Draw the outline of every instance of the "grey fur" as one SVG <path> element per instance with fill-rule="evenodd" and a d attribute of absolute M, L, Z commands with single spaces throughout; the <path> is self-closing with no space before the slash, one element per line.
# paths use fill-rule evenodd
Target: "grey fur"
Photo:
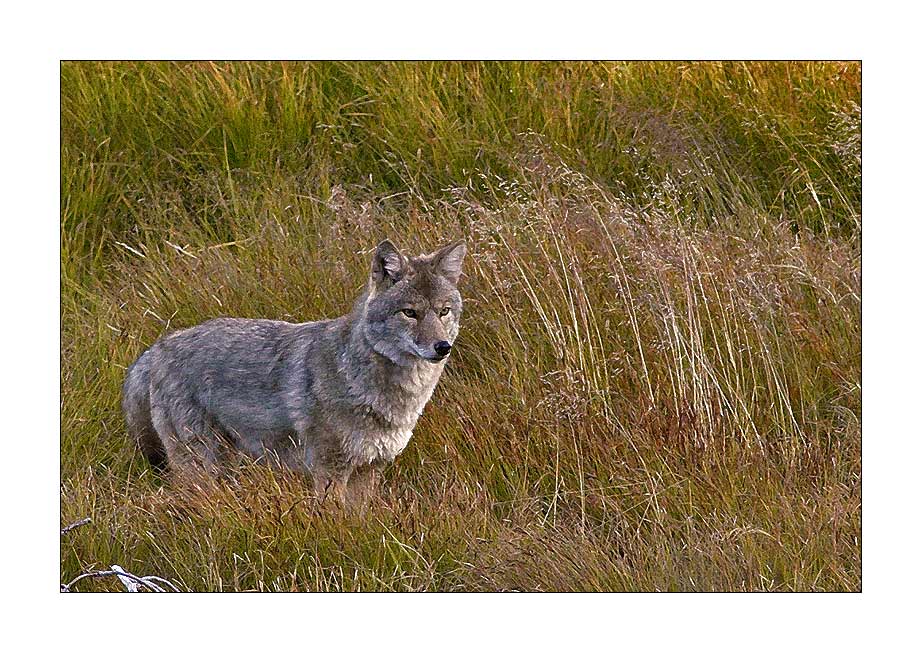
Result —
<path fill-rule="evenodd" d="M 375 248 L 368 285 L 349 314 L 335 319 L 297 324 L 273 320 L 220 318 L 164 336 L 140 356 L 129 369 L 123 387 L 123 406 L 127 427 L 151 462 L 181 472 L 205 470 L 215 474 L 228 454 L 237 451 L 311 474 L 316 490 L 356 498 L 367 497 L 376 487 L 381 468 L 403 450 L 444 368 L 446 358 L 437 356 L 457 337 L 462 305 L 457 283 L 466 247 L 459 241 L 428 255 L 406 258 L 387 240 Z M 403 313 L 408 309 L 416 313 L 415 319 Z"/>

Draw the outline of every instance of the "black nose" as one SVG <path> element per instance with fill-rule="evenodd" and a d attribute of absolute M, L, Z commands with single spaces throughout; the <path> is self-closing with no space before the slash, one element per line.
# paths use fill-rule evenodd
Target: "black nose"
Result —
<path fill-rule="evenodd" d="M 447 356 L 451 349 L 452 345 L 446 341 L 440 341 L 434 344 L 434 349 L 437 355 L 441 357 Z"/>

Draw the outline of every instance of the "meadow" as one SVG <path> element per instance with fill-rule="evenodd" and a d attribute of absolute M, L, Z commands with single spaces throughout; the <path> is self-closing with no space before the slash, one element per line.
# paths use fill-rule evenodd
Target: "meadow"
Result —
<path fill-rule="evenodd" d="M 61 582 L 116 563 L 134 574 L 163 576 L 183 590 L 536 591 L 861 591 L 861 67 L 855 62 L 531 62 L 251 62 L 63 62 L 61 77 L 61 524 L 93 520 L 61 536 Z M 367 278 L 370 252 L 385 237 L 414 254 L 463 237 L 470 248 L 461 285 L 466 308 L 453 357 L 406 450 L 388 470 L 382 495 L 365 514 L 347 514 L 318 505 L 306 480 L 256 464 L 214 484 L 180 485 L 153 471 L 126 435 L 118 402 L 125 368 L 163 333 L 221 315 L 306 321 L 344 314 Z M 80 581 L 73 591 L 122 590 L 112 577 Z"/>

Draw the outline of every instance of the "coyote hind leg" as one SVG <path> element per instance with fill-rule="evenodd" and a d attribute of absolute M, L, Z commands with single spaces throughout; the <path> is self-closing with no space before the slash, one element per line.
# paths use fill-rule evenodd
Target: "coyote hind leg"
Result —
<path fill-rule="evenodd" d="M 169 411 L 163 406 L 153 402 L 151 408 L 151 415 L 153 424 L 163 443 L 169 467 L 174 472 L 182 476 L 203 474 L 214 477 L 220 475 L 224 444 L 220 430 L 210 417 L 197 406 L 180 404 L 173 402 Z"/>

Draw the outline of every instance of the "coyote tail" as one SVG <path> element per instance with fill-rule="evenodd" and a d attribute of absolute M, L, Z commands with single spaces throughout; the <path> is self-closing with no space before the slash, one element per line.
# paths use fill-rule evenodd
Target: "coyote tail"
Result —
<path fill-rule="evenodd" d="M 122 388 L 122 406 L 128 432 L 137 442 L 141 450 L 153 466 L 158 469 L 164 469 L 167 461 L 165 449 L 152 423 L 150 404 L 150 372 L 151 356 L 149 348 L 129 367 Z"/>

